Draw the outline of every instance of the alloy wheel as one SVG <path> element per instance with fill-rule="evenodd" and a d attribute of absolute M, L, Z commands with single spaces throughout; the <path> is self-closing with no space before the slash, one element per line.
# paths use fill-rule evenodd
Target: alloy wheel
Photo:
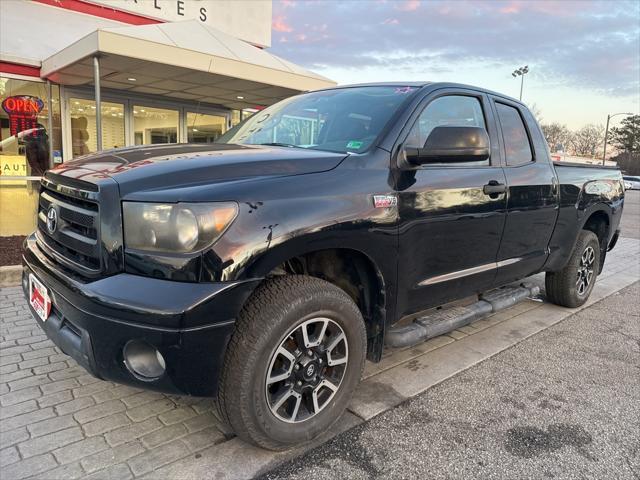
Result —
<path fill-rule="evenodd" d="M 583 296 L 588 290 L 594 276 L 594 270 L 595 252 L 592 246 L 587 246 L 584 251 L 581 257 L 577 272 L 576 287 L 578 295 Z"/>
<path fill-rule="evenodd" d="M 274 352 L 270 361 L 266 377 L 266 400 L 272 414 L 282 421 L 290 423 L 300 423 L 314 417 L 328 405 L 339 389 L 347 368 L 348 360 L 348 345 L 347 338 L 342 328 L 334 321 L 328 318 L 318 317 L 303 322 L 292 329 Z"/>

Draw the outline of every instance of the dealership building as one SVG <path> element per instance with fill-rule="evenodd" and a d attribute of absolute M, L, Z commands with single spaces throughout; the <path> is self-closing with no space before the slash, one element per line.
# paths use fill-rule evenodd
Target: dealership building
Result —
<path fill-rule="evenodd" d="M 333 86 L 334 82 L 270 53 L 272 4 L 266 0 L 0 0 L 0 201 L 0 241 L 27 234 L 34 229 L 39 176 L 50 166 L 99 150 L 125 146 L 182 142 L 212 142 L 229 128 L 251 113 L 299 92 Z"/>

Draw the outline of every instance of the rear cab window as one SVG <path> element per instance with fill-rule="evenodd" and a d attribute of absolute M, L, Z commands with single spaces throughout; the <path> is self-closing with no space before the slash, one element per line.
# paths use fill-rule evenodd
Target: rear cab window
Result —
<path fill-rule="evenodd" d="M 528 164 L 534 162 L 530 139 L 521 114 L 517 108 L 500 102 L 495 102 L 498 117 L 501 127 L 505 150 L 506 166 L 518 166 Z"/>

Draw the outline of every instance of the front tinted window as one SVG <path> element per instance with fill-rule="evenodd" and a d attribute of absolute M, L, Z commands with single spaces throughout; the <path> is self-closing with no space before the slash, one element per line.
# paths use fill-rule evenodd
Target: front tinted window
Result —
<path fill-rule="evenodd" d="M 361 152 L 368 149 L 400 106 L 418 88 L 410 87 L 387 86 L 375 87 L 357 87 L 314 92 L 289 98 L 255 114 L 247 120 L 233 128 L 217 140 L 218 143 L 251 144 L 279 144 L 304 148 L 342 152 Z"/>
<path fill-rule="evenodd" d="M 406 141 L 407 146 L 420 148 L 424 147 L 427 139 L 432 130 L 436 127 L 443 126 L 469 126 L 480 127 L 486 129 L 485 121 L 481 104 L 479 99 L 475 97 L 456 95 L 440 97 L 432 101 L 423 111 L 420 115 L 416 123 L 413 127 Z M 490 160 L 486 160 L 479 162 L 470 162 L 458 163 L 458 165 L 488 165 Z"/>
<path fill-rule="evenodd" d="M 506 163 L 509 166 L 516 166 L 531 162 L 533 158 L 529 139 L 521 116 L 519 112 L 516 108 L 500 103 L 496 103 L 499 118 L 502 129 L 503 138 L 505 143 Z"/>
<path fill-rule="evenodd" d="M 466 96 L 452 95 L 437 98 L 430 103 L 421 114 L 418 120 L 412 129 L 407 140 L 407 145 L 420 148 L 424 146 L 429 135 L 434 128 L 440 126 L 472 126 L 486 128 L 481 104 L 478 98 Z"/>

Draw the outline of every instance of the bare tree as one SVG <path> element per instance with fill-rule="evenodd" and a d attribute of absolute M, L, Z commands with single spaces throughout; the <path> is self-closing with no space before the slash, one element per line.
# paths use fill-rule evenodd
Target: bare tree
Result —
<path fill-rule="evenodd" d="M 589 124 L 574 132 L 571 138 L 570 142 L 575 154 L 586 156 L 594 156 L 602 145 L 604 138 L 604 127 L 601 125 Z"/>
<path fill-rule="evenodd" d="M 543 119 L 541 110 L 539 108 L 536 103 L 533 103 L 529 108 L 530 112 L 531 112 L 535 119 L 540 125 L 543 123 Z"/>
<path fill-rule="evenodd" d="M 566 126 L 558 123 L 552 123 L 550 124 L 542 124 L 541 128 L 551 151 L 554 152 L 560 150 L 566 150 L 571 137 L 571 133 Z"/>

